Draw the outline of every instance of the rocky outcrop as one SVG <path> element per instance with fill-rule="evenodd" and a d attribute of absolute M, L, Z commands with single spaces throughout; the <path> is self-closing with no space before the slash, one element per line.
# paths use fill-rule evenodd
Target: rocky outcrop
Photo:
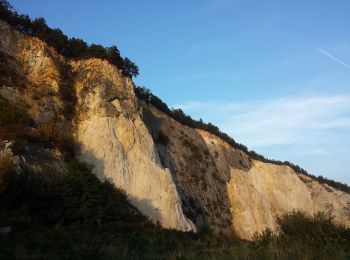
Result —
<path fill-rule="evenodd" d="M 173 173 L 174 179 L 181 196 L 185 213 L 196 225 L 200 229 L 208 227 L 216 233 L 232 234 L 232 222 L 230 210 L 230 204 L 226 184 L 230 180 L 229 170 L 231 166 L 238 169 L 250 169 L 250 158 L 240 151 L 232 149 L 229 145 L 221 141 L 224 147 L 215 147 L 211 142 L 207 143 L 202 131 L 198 131 L 192 128 L 183 125 L 151 106 L 143 104 L 143 118 L 156 143 L 162 163 Z"/>
<path fill-rule="evenodd" d="M 346 225 L 350 225 L 350 195 L 330 187 L 326 184 L 321 184 L 304 175 L 295 173 L 290 167 L 265 163 L 251 159 L 243 152 L 233 147 L 218 137 L 205 131 L 192 129 L 177 122 L 153 107 L 143 104 L 144 110 L 144 120 L 149 128 L 156 143 L 163 162 L 173 173 L 175 181 L 182 197 L 185 214 L 200 228 L 207 226 L 216 233 L 235 234 L 242 238 L 249 240 L 266 229 L 278 232 L 277 217 L 284 213 L 299 210 L 311 215 L 319 211 L 325 212 L 335 217 L 335 220 Z M 168 143 L 163 141 L 162 135 L 168 136 Z"/>
<path fill-rule="evenodd" d="M 0 64 L 3 69 L 1 73 L 0 96 L 8 100 L 24 102 L 28 108 L 28 112 L 34 120 L 33 127 L 27 130 L 33 134 L 42 126 L 53 126 L 60 134 L 74 138 L 77 144 L 76 152 L 79 159 L 90 164 L 93 168 L 93 172 L 103 181 L 109 180 L 126 191 L 130 201 L 144 214 L 164 227 L 187 231 L 193 231 L 209 228 L 214 232 L 230 235 L 235 234 L 244 239 L 252 239 L 254 235 L 268 228 L 274 231 L 279 231 L 275 219 L 286 211 L 300 210 L 310 215 L 318 211 L 324 211 L 332 215 L 340 223 L 350 226 L 350 195 L 318 182 L 304 175 L 295 173 L 291 168 L 253 160 L 245 153 L 233 147 L 218 137 L 207 132 L 185 126 L 135 97 L 131 79 L 123 76 L 121 72 L 106 61 L 95 59 L 68 61 L 38 39 L 25 36 L 9 27 L 6 23 L 0 21 Z M 34 167 L 52 164 L 56 170 L 64 170 L 63 160 L 58 151 L 33 146 L 23 152 L 24 159 Z"/>
<path fill-rule="evenodd" d="M 325 184 L 321 184 L 304 175 L 295 173 L 290 167 L 271 164 L 253 160 L 249 169 L 239 169 L 233 165 L 230 165 L 229 173 L 230 177 L 227 183 L 227 189 L 230 206 L 232 222 L 232 228 L 235 234 L 244 239 L 253 239 L 255 234 L 259 234 L 267 228 L 278 233 L 277 217 L 282 215 L 283 213 L 298 210 L 310 215 L 321 211 L 329 214 L 333 216 L 337 222 L 350 226 L 350 194 L 339 191 Z M 201 131 L 201 132 L 208 144 L 215 150 L 226 149 L 230 150 L 234 149 L 217 137 Z M 221 163 L 218 155 L 217 161 L 217 165 L 225 164 L 225 160 Z"/>
<path fill-rule="evenodd" d="M 1 36 L 0 49 L 4 62 L 2 66 L 11 68 L 9 78 L 16 74 L 23 75 L 23 86 L 14 79 L 9 80 L 9 84 L 3 84 L 0 88 L 0 93 L 3 98 L 24 102 L 28 105 L 29 112 L 37 124 L 53 124 L 66 134 L 71 131 L 80 147 L 79 154 L 80 159 L 92 165 L 94 173 L 102 180 L 107 179 L 126 191 L 131 202 L 144 214 L 165 227 L 188 231 L 196 231 L 196 227 L 184 216 L 178 193 L 169 170 L 161 166 L 153 141 L 140 117 L 138 108 L 134 94 L 132 82 L 121 74 L 116 68 L 105 61 L 94 59 L 70 63 L 43 42 L 35 38 L 28 37 L 12 29 L 5 23 L 0 21 L 0 32 Z M 62 97 L 65 91 L 73 91 L 77 98 L 74 109 L 70 111 L 73 117 L 70 122 L 64 114 L 64 101 Z M 71 85 L 70 89 L 64 89 Z"/>
<path fill-rule="evenodd" d="M 73 63 L 73 70 L 76 75 L 75 87 L 78 99 L 77 110 L 76 139 L 81 146 L 80 151 L 80 159 L 95 166 L 93 172 L 102 180 L 109 179 L 117 186 L 125 190 L 131 202 L 143 213 L 166 228 L 172 228 L 187 231 L 196 231 L 196 227 L 184 215 L 182 210 L 181 201 L 170 171 L 162 166 L 153 140 L 141 119 L 134 94 L 131 80 L 122 76 L 120 72 L 106 61 L 94 60 L 93 59 Z"/>

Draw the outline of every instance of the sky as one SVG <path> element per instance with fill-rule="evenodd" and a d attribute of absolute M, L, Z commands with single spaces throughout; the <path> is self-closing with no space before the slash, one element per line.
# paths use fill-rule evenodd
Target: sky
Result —
<path fill-rule="evenodd" d="M 50 27 L 58 27 L 68 36 L 81 38 L 90 43 L 97 43 L 106 46 L 117 45 L 123 55 L 128 57 L 139 66 L 140 74 L 135 80 L 135 84 L 145 86 L 172 107 L 179 107 L 194 118 L 213 123 L 236 140 L 268 158 L 290 161 L 301 166 L 310 173 L 350 184 L 350 1 L 346 0 L 184 0 L 130 0 L 126 1 L 52 0 L 9 0 L 19 12 L 29 14 L 32 18 L 44 17 Z"/>

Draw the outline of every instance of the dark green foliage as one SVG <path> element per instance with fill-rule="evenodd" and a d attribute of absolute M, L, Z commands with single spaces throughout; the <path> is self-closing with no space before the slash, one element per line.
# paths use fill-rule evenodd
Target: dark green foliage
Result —
<path fill-rule="evenodd" d="M 307 229 L 299 229 L 308 239 L 301 238 L 288 234 L 282 234 L 278 236 L 267 230 L 253 242 L 243 241 L 223 236 L 217 237 L 208 232 L 203 231 L 198 234 L 188 233 L 162 229 L 158 226 L 148 225 L 129 227 L 127 231 L 111 229 L 100 230 L 59 228 L 52 229 L 37 227 L 25 231 L 15 232 L 6 236 L 0 236 L 0 258 L 9 259 L 26 259 L 35 257 L 37 259 L 307 259 L 349 259 L 350 254 L 349 247 L 349 240 L 340 241 L 320 246 L 314 242 L 314 237 Z M 318 221 L 310 220 L 316 229 L 321 227 Z M 332 222 L 329 229 L 336 228 L 336 225 Z M 295 221 L 293 215 L 288 223 Z M 337 230 L 341 233 L 345 230 Z"/>
<path fill-rule="evenodd" d="M 50 35 L 50 31 L 48 27 L 44 18 L 37 18 L 33 20 L 31 24 L 31 29 L 30 31 L 32 36 L 35 36 L 45 41 L 48 40 L 48 39 Z"/>
<path fill-rule="evenodd" d="M 88 47 L 87 43 L 80 39 L 77 39 L 73 37 L 68 40 L 68 45 L 65 51 L 65 55 L 68 57 L 76 58 L 80 58 L 84 56 L 87 52 Z"/>
<path fill-rule="evenodd" d="M 87 43 L 80 39 L 73 38 L 69 39 L 60 29 L 51 29 L 46 23 L 45 18 L 38 18 L 31 20 L 28 15 L 19 15 L 6 0 L 2 0 L 0 3 L 0 18 L 5 21 L 18 30 L 31 36 L 37 37 L 56 49 L 57 52 L 69 58 L 98 58 L 107 60 L 112 64 L 122 71 L 124 75 L 130 77 L 139 75 L 138 67 L 126 57 L 123 59 L 120 55 L 119 51 L 116 46 L 108 48 L 95 44 L 87 45 Z"/>
<path fill-rule="evenodd" d="M 290 213 L 284 215 L 278 219 L 278 223 L 284 236 L 288 236 L 290 239 L 299 240 L 305 241 L 305 243 L 311 243 L 316 246 L 323 247 L 331 247 L 335 249 L 340 245 L 345 245 L 350 242 L 350 229 L 343 226 L 335 224 L 334 219 L 322 212 L 318 212 L 313 216 L 309 216 L 297 211 Z M 350 250 L 350 244 L 348 244 L 349 248 Z"/>
<path fill-rule="evenodd" d="M 98 57 L 96 58 L 106 59 L 107 57 L 107 51 L 103 46 L 95 44 L 91 44 L 88 48 L 86 53 L 87 57 Z"/>
<path fill-rule="evenodd" d="M 119 49 L 114 45 L 108 48 L 107 49 L 107 55 L 109 58 L 111 63 L 117 67 L 120 68 L 123 66 L 124 62 L 122 57 L 121 57 Z M 135 74 L 136 75 L 139 73 Z M 133 75 L 132 73 L 131 75 Z"/>
<path fill-rule="evenodd" d="M 315 180 L 316 180 L 320 183 L 328 184 L 328 185 L 337 189 L 345 192 L 350 193 L 350 187 L 347 185 L 343 183 L 328 179 L 322 176 L 320 176 L 316 177 L 309 174 L 307 174 L 307 175 Z"/>
<path fill-rule="evenodd" d="M 130 60 L 126 56 L 123 61 L 123 66 L 122 68 L 124 75 L 128 76 L 129 75 L 137 76 L 139 74 L 139 70 L 135 63 Z"/>
<path fill-rule="evenodd" d="M 301 212 L 295 211 L 296 212 L 287 213 L 278 219 L 278 223 L 281 231 L 279 235 L 274 235 L 270 230 L 266 230 L 261 236 L 257 237 L 256 241 L 254 242 L 257 248 L 273 248 L 278 253 L 276 257 L 279 258 L 284 255 L 292 256 L 296 259 L 349 259 L 350 255 L 350 229 L 340 225 L 336 224 L 332 217 L 320 212 L 312 216 L 308 216 Z"/>
<path fill-rule="evenodd" d="M 68 37 L 65 35 L 63 33 L 60 29 L 56 28 L 57 29 L 50 29 L 49 36 L 49 37 L 46 41 L 50 46 L 54 46 L 56 50 L 60 53 L 65 53 L 67 48 L 68 48 Z"/>
<path fill-rule="evenodd" d="M 66 227 L 72 227 L 101 228 L 107 225 L 116 225 L 142 222 L 146 220 L 131 206 L 127 203 L 125 194 L 120 190 L 116 189 L 110 182 L 100 182 L 87 166 L 71 158 L 68 163 L 68 173 L 59 173 L 52 169 L 47 168 L 41 174 L 28 172 L 17 177 L 0 197 L 0 202 L 2 209 L 2 213 L 0 216 L 0 226 L 12 226 L 17 231 L 27 229 L 37 225 L 47 227 L 61 226 Z"/>
<path fill-rule="evenodd" d="M 184 113 L 181 109 L 170 109 L 163 101 L 153 94 L 152 94 L 150 90 L 144 87 L 139 87 L 135 86 L 134 90 L 136 95 L 139 99 L 144 101 L 148 104 L 152 105 L 161 111 L 174 119 L 179 122 L 190 127 L 204 130 L 216 135 L 231 145 L 236 149 L 238 149 L 246 153 L 250 158 L 264 162 L 268 163 L 272 163 L 278 165 L 286 165 L 290 167 L 298 173 L 304 174 L 321 183 L 326 183 L 331 186 L 335 188 L 345 192 L 350 193 L 350 187 L 347 185 L 342 183 L 327 179 L 321 176 L 317 177 L 310 174 L 299 166 L 287 161 L 281 162 L 283 161 L 268 159 L 252 150 L 248 150 L 248 148 L 242 144 L 238 143 L 231 137 L 225 133 L 220 131 L 219 128 L 211 123 L 204 123 L 201 118 L 199 121 L 193 119 L 189 116 Z"/>

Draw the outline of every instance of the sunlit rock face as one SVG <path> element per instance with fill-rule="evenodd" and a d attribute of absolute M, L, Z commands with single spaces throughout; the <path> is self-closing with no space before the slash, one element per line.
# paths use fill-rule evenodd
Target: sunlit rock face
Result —
<path fill-rule="evenodd" d="M 286 212 L 290 212 L 294 210 L 299 210 L 310 215 L 319 211 L 323 211 L 334 216 L 338 222 L 348 225 L 350 224 L 349 204 L 350 200 L 350 195 L 336 190 L 326 185 L 322 185 L 303 175 L 298 175 L 290 168 L 286 166 L 278 166 L 271 164 L 254 161 L 252 168 L 247 172 L 232 169 L 230 182 L 227 185 L 230 199 L 232 207 L 231 208 L 233 223 L 233 229 L 241 238 L 252 239 L 256 233 L 258 234 L 268 228 L 274 231 L 278 231 L 278 227 L 276 224 L 276 218 Z"/>
<path fill-rule="evenodd" d="M 230 196 L 232 217 L 234 223 L 233 227 L 239 236 L 246 239 L 252 238 L 255 233 L 259 233 L 268 228 L 276 232 L 277 228 L 275 221 L 277 216 L 290 211 L 297 209 L 309 214 L 314 213 L 311 195 L 306 186 L 290 168 L 285 166 L 278 166 L 254 161 L 253 167 L 247 172 L 232 169 L 230 182 L 227 185 Z"/>
<path fill-rule="evenodd" d="M 1 83 L 0 88 L 0 96 L 8 100 L 26 102 L 29 114 L 34 118 L 35 124 L 54 124 L 59 127 L 59 131 L 72 134 L 77 144 L 76 154 L 80 160 L 89 163 L 101 181 L 109 180 L 126 192 L 130 201 L 144 214 L 164 227 L 187 231 L 195 231 L 207 228 L 218 234 L 235 235 L 249 240 L 267 228 L 278 232 L 277 217 L 286 212 L 298 209 L 310 215 L 321 210 L 330 214 L 340 223 L 350 226 L 350 195 L 315 181 L 304 175 L 295 173 L 291 168 L 253 160 L 243 152 L 233 147 L 218 137 L 207 132 L 182 125 L 157 109 L 137 99 L 134 94 L 132 81 L 107 62 L 97 59 L 74 61 L 68 61 L 38 39 L 25 36 L 9 27 L 6 23 L 0 21 L 0 43 L 1 65 L 10 70 L 13 84 Z M 68 84 L 76 97 L 71 114 L 63 113 L 65 104 L 61 97 L 62 87 Z M 45 164 L 53 163 L 53 159 L 56 155 L 55 164 L 59 169 L 62 160 L 57 151 L 46 151 Z M 37 153 L 35 158 L 42 162 L 42 153 Z M 34 127 L 29 131 L 36 132 Z"/>
<path fill-rule="evenodd" d="M 350 226 L 350 194 L 339 191 L 325 184 L 321 184 L 304 175 L 295 173 L 294 170 L 287 166 L 281 166 L 262 162 L 251 159 L 250 169 L 240 169 L 231 164 L 227 172 L 229 179 L 226 184 L 231 214 L 233 232 L 241 238 L 251 240 L 256 235 L 268 228 L 273 231 L 278 232 L 277 217 L 286 212 L 290 212 L 294 210 L 299 210 L 310 215 L 321 211 L 325 212 L 333 216 L 337 222 Z M 200 130 L 209 147 L 215 151 L 221 150 L 228 151 L 234 149 L 217 137 Z M 218 168 L 227 169 L 227 159 L 220 159 L 221 156 L 216 156 L 216 162 Z"/>
<path fill-rule="evenodd" d="M 78 98 L 77 113 L 76 139 L 81 146 L 80 151 L 80 159 L 94 166 L 94 173 L 102 180 L 108 179 L 127 192 L 131 202 L 152 220 L 157 221 L 164 227 L 187 231 L 196 231 L 195 226 L 184 216 L 181 205 L 181 201 L 171 174 L 169 170 L 161 165 L 158 154 L 152 138 L 140 117 L 140 112 L 134 94 L 131 80 L 122 76 L 120 72 L 106 61 L 92 59 L 73 63 L 73 71 L 76 75 L 75 86 Z"/>

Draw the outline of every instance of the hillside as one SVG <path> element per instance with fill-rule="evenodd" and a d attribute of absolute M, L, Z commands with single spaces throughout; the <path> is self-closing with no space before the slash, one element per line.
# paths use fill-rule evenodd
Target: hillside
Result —
<path fill-rule="evenodd" d="M 10 226 L 25 230 L 33 226 L 49 228 L 88 229 L 115 230 L 119 234 L 123 229 L 146 233 L 147 244 L 149 233 L 161 237 L 161 242 L 167 236 L 180 241 L 188 241 L 191 246 L 203 249 L 208 242 L 194 234 L 190 235 L 174 231 L 163 231 L 157 224 L 164 228 L 201 234 L 210 231 L 214 236 L 233 237 L 250 241 L 260 236 L 274 240 L 273 234 L 283 233 L 281 222 L 285 213 L 299 211 L 302 221 L 313 223 L 307 216 L 314 216 L 321 224 L 331 219 L 332 225 L 344 231 L 338 240 L 345 245 L 348 240 L 346 236 L 350 225 L 350 195 L 344 188 L 340 189 L 309 176 L 304 171 L 296 171 L 289 166 L 260 160 L 243 148 L 209 131 L 189 126 L 136 95 L 132 77 L 109 60 L 91 57 L 77 58 L 68 58 L 42 40 L 22 33 L 0 19 L 0 171 L 0 203 L 4 212 L 1 216 L 1 226 Z M 138 238 L 130 236 L 130 245 Z M 323 212 L 332 217 L 320 216 L 318 212 Z"/>
<path fill-rule="evenodd" d="M 16 85 L 3 85 L 0 91 L 3 98 L 25 103 L 36 128 L 30 131 L 40 131 L 63 142 L 71 138 L 77 143 L 76 151 L 79 159 L 93 165 L 93 171 L 101 180 L 109 179 L 118 187 L 126 191 L 130 201 L 146 215 L 155 221 L 159 221 L 163 227 L 195 231 L 207 226 L 215 232 L 228 233 L 235 231 L 243 238 L 251 239 L 256 232 L 260 232 L 267 228 L 274 230 L 276 217 L 282 212 L 298 209 L 312 214 L 319 210 L 328 212 L 342 223 L 349 225 L 348 206 L 350 195 L 313 180 L 302 174 L 298 174 L 287 166 L 279 166 L 254 160 L 245 153 L 206 131 L 193 129 L 177 122 L 150 105 L 137 100 L 133 90 L 134 86 L 130 78 L 123 76 L 117 68 L 105 61 L 94 59 L 76 60 L 67 61 L 53 49 L 37 39 L 25 36 L 11 29 L 7 24 L 2 22 L 0 27 L 3 38 L 0 48 L 7 69 L 22 76 L 23 87 Z"/>

